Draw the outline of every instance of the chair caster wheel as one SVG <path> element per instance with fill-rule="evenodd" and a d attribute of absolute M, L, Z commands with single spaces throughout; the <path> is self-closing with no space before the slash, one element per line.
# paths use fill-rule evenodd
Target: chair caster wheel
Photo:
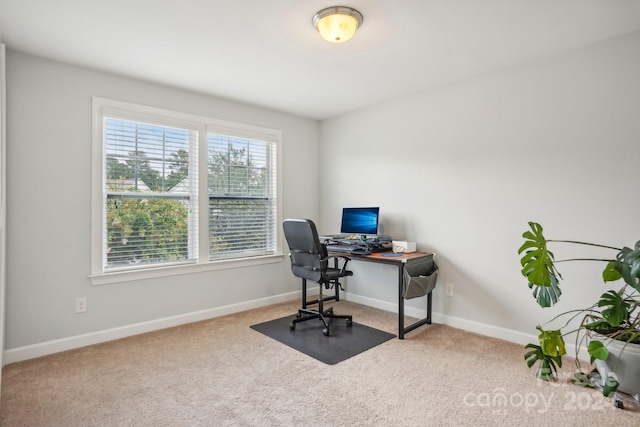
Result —
<path fill-rule="evenodd" d="M 325 328 L 323 329 L 323 333 L 325 336 L 329 336 L 330 334 L 329 328 Z"/>
<path fill-rule="evenodd" d="M 298 317 L 298 319 L 302 317 L 301 313 L 297 313 L 295 316 L 297 319 Z"/>
<path fill-rule="evenodd" d="M 296 326 L 295 323 L 291 323 L 289 326 L 290 330 L 295 330 Z"/>
<path fill-rule="evenodd" d="M 351 327 L 353 322 L 352 319 L 347 319 L 346 322 L 347 327 Z"/>
<path fill-rule="evenodd" d="M 619 409 L 624 409 L 624 405 L 622 401 L 620 400 L 615 400 L 615 407 Z"/>

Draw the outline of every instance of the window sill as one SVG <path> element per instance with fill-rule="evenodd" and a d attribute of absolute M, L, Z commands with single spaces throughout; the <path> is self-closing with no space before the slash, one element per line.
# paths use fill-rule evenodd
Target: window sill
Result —
<path fill-rule="evenodd" d="M 256 257 L 229 260 L 209 261 L 205 263 L 155 267 L 133 271 L 121 271 L 91 275 L 89 276 L 92 285 L 101 285 L 157 278 L 220 270 L 255 266 L 282 262 L 285 256 L 281 254 Z"/>

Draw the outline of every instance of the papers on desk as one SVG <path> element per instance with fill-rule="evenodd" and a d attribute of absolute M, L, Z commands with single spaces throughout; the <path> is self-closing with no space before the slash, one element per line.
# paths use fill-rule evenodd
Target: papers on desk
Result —
<path fill-rule="evenodd" d="M 337 238 L 328 239 L 324 239 L 324 243 L 328 251 L 341 252 L 355 254 L 368 254 L 387 251 L 391 249 L 392 245 L 392 239 L 388 236 L 378 236 L 366 238 L 356 235 L 341 239 Z"/>

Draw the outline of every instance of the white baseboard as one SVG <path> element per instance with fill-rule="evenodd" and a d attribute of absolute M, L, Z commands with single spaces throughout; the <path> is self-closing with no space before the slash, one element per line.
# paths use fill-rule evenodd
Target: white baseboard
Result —
<path fill-rule="evenodd" d="M 432 312 L 432 319 L 433 323 L 438 323 L 486 336 L 500 339 L 522 345 L 533 343 L 538 343 L 538 337 L 534 334 L 529 334 L 492 325 L 461 318 L 440 313 Z M 397 303 L 392 303 L 388 301 L 379 300 L 351 293 L 345 292 L 344 299 L 353 302 L 396 313 L 398 312 L 398 308 Z M 425 308 L 421 309 L 405 305 L 405 315 L 419 319 L 425 317 L 426 313 L 426 301 Z M 566 354 L 571 357 L 575 357 L 576 353 L 574 344 L 569 342 L 565 343 Z M 589 360 L 589 356 L 585 348 L 581 348 L 578 357 L 582 360 Z"/>
<path fill-rule="evenodd" d="M 194 312 L 116 328 L 30 345 L 7 350 L 3 354 L 3 364 L 8 364 L 82 347 L 172 327 L 200 321 L 266 306 L 295 299 L 301 297 L 301 292 L 297 291 L 270 297 Z"/>
<path fill-rule="evenodd" d="M 56 340 L 6 350 L 3 354 L 3 364 L 8 364 L 100 343 L 181 325 L 200 321 L 301 298 L 301 292 L 297 291 L 271 297 L 254 300 L 165 318 Z M 432 317 L 433 322 L 484 335 L 524 345 L 537 342 L 537 336 L 444 314 L 433 312 Z M 375 299 L 351 293 L 344 292 L 342 298 L 346 300 L 391 312 L 398 313 L 397 303 Z M 426 304 L 424 309 L 409 306 L 405 306 L 405 315 L 417 318 L 423 318 L 426 313 Z M 573 356 L 575 347 L 567 342 L 567 353 Z M 314 295 L 312 290 L 308 296 Z"/>
<path fill-rule="evenodd" d="M 537 336 L 495 326 L 465 319 L 440 313 L 432 312 L 432 322 L 451 326 L 460 329 L 524 345 L 531 342 L 537 342 Z M 398 313 L 398 304 L 353 294 L 345 292 L 345 300 L 354 302 L 392 312 Z M 421 309 L 405 305 L 405 315 L 417 318 L 424 318 L 426 315 L 426 301 L 425 308 Z"/>

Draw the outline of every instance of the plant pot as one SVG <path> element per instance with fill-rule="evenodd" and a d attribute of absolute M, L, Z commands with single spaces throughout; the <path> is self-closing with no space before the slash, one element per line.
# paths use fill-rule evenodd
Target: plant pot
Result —
<path fill-rule="evenodd" d="M 604 387 L 604 381 L 607 377 L 609 373 L 615 372 L 619 385 L 617 390 L 631 396 L 640 402 L 640 344 L 631 343 L 627 344 L 625 342 L 606 338 L 601 340 L 609 352 L 609 355 L 606 361 L 600 360 L 595 361 L 597 369 L 602 379 L 602 384 Z"/>

